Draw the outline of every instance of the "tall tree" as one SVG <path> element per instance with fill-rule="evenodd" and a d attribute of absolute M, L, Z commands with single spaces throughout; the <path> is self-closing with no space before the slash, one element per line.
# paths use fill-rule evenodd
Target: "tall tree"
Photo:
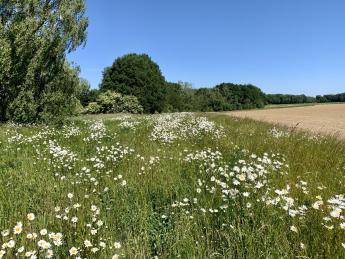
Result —
<path fill-rule="evenodd" d="M 103 79 L 100 88 L 101 91 L 112 90 L 125 95 L 132 95 L 137 97 L 144 109 L 144 112 L 149 113 L 160 112 L 164 109 L 165 101 L 165 80 L 158 65 L 154 62 L 151 59 L 148 55 L 142 54 L 143 55 L 135 54 L 129 54 L 115 60 L 111 67 L 106 68 L 103 73 Z"/>
<path fill-rule="evenodd" d="M 88 20 L 85 16 L 85 5 L 84 0 L 0 0 L 0 120 L 6 120 L 8 117 L 8 110 L 12 102 L 17 98 L 23 98 L 23 96 L 28 96 L 36 102 L 37 111 L 36 114 L 40 114 L 45 109 L 44 104 L 41 99 L 52 93 L 46 93 L 52 89 L 57 89 L 50 84 L 55 81 L 60 81 L 61 74 L 65 70 L 66 53 L 73 51 L 79 46 L 85 43 L 86 39 L 86 29 L 88 24 Z M 60 94 L 65 93 L 60 90 Z"/>

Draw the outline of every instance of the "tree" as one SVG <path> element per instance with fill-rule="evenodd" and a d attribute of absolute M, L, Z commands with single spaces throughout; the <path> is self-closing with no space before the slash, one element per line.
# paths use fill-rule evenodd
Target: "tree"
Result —
<path fill-rule="evenodd" d="M 226 99 L 227 105 L 227 109 L 235 110 L 238 109 L 243 109 L 260 108 L 264 107 L 265 101 L 265 96 L 263 92 L 257 87 L 252 85 L 240 85 L 229 83 L 224 83 L 216 86 L 214 89 L 219 91 L 220 95 Z"/>
<path fill-rule="evenodd" d="M 80 78 L 77 91 L 77 97 L 80 101 L 81 105 L 86 106 L 90 101 L 91 103 L 91 91 L 89 82 L 85 79 L 84 78 Z"/>
<path fill-rule="evenodd" d="M 66 61 L 60 73 L 50 82 L 45 86 L 45 88 L 41 94 L 38 104 L 40 109 L 38 111 L 38 118 L 42 121 L 47 123 L 49 122 L 62 123 L 65 116 L 77 114 L 77 110 L 80 105 L 80 102 L 77 95 L 80 95 L 80 87 L 84 82 L 80 80 L 79 76 L 80 70 L 79 66 L 74 66 Z"/>
<path fill-rule="evenodd" d="M 185 111 L 185 94 L 180 84 L 167 82 L 166 85 L 166 98 L 165 111 L 170 112 L 178 112 Z"/>
<path fill-rule="evenodd" d="M 66 53 L 71 52 L 84 43 L 86 39 L 86 30 L 88 23 L 88 19 L 84 16 L 85 10 L 84 0 L 2 0 L 0 3 L 0 120 L 11 119 L 11 115 L 16 114 L 13 110 L 17 106 L 10 104 L 19 99 L 31 100 L 34 104 L 30 109 L 23 109 L 33 114 L 35 114 L 36 118 L 46 110 L 45 104 L 47 100 L 51 98 L 53 94 L 49 89 L 56 89 L 52 82 L 60 82 L 61 78 L 57 79 L 65 70 Z M 66 88 L 55 95 L 61 95 L 61 99 L 65 98 L 70 91 L 65 92 Z M 36 112 L 32 111 L 35 106 Z M 64 105 L 63 101 L 60 105 Z"/>
<path fill-rule="evenodd" d="M 221 95 L 219 91 L 214 88 L 201 88 L 197 90 L 196 90 L 195 94 L 197 102 L 196 109 L 196 110 L 205 112 L 212 111 L 219 111 L 228 110 L 227 107 L 227 103 L 225 98 Z"/>
<path fill-rule="evenodd" d="M 129 54 L 115 60 L 111 67 L 104 68 L 103 79 L 100 88 L 101 91 L 110 90 L 126 95 L 132 95 L 138 98 L 146 113 L 154 113 L 163 111 L 165 103 L 165 80 L 158 65 L 152 61 L 148 55 L 144 54 Z"/>

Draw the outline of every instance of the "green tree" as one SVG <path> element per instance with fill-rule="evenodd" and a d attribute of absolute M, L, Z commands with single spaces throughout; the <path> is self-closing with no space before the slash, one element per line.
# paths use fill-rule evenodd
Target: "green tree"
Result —
<path fill-rule="evenodd" d="M 152 61 L 148 55 L 144 54 L 141 55 L 137 54 L 129 54 L 115 60 L 111 67 L 106 68 L 103 73 L 103 79 L 100 88 L 101 91 L 112 90 L 122 94 L 135 96 L 138 98 L 146 113 L 154 113 L 163 111 L 165 103 L 165 80 L 158 65 Z"/>
<path fill-rule="evenodd" d="M 84 106 L 86 106 L 91 100 L 92 90 L 91 90 L 89 82 L 86 79 L 82 78 L 79 81 L 77 92 L 77 97 L 80 101 L 80 103 Z"/>
<path fill-rule="evenodd" d="M 69 115 L 73 115 L 77 114 L 77 110 L 80 105 L 79 97 L 81 89 L 80 88 L 85 82 L 80 80 L 79 76 L 80 70 L 79 66 L 73 66 L 66 61 L 60 73 L 50 82 L 46 85 L 44 91 L 41 93 L 39 101 L 38 118 L 42 121 L 47 123 L 50 122 L 61 123 L 65 117 Z"/>
<path fill-rule="evenodd" d="M 214 89 L 219 92 L 221 96 L 225 98 L 227 104 L 226 109 L 234 110 L 241 109 L 262 108 L 266 101 L 264 93 L 257 87 L 249 84 L 248 85 L 244 85 L 228 83 L 224 83 L 215 87 Z"/>
<path fill-rule="evenodd" d="M 178 112 L 185 111 L 185 102 L 184 104 L 185 98 L 185 93 L 180 84 L 167 82 L 166 85 L 166 98 L 165 111 L 170 112 Z"/>
<path fill-rule="evenodd" d="M 66 53 L 71 52 L 84 43 L 86 39 L 86 30 L 88 23 L 88 19 L 84 16 L 85 10 L 84 0 L 2 0 L 0 3 L 0 120 L 11 119 L 11 114 L 17 114 L 13 110 L 17 105 L 10 105 L 14 101 L 25 97 L 34 100 L 37 112 L 33 113 L 31 109 L 24 109 L 23 112 L 26 110 L 37 116 L 44 113 L 47 109 L 46 102 L 53 94 L 48 91 L 57 88 L 51 83 L 62 80 L 57 79 L 65 69 Z M 71 91 L 59 90 L 57 95 L 63 95 L 62 99 L 68 95 Z M 21 92 L 26 90 L 26 94 Z M 60 105 L 64 105 L 63 101 Z"/>

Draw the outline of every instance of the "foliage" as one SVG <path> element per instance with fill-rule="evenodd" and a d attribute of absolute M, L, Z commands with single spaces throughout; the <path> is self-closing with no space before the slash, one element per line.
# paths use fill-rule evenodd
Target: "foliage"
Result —
<path fill-rule="evenodd" d="M 316 96 L 317 101 L 321 103 L 330 102 L 345 102 L 345 93 L 341 93 L 337 94 L 333 94 L 335 95 L 330 94 L 321 96 L 320 95 Z"/>
<path fill-rule="evenodd" d="M 143 108 L 136 97 L 134 96 L 125 95 L 123 96 L 122 97 L 122 107 L 121 112 L 137 114 L 137 113 L 141 113 L 143 112 Z"/>
<path fill-rule="evenodd" d="M 85 113 L 92 114 L 96 114 L 101 113 L 101 106 L 96 102 L 90 102 L 85 108 Z"/>
<path fill-rule="evenodd" d="M 143 109 L 139 102 L 137 98 L 133 96 L 128 96 L 124 95 L 108 90 L 107 91 L 101 92 L 98 96 L 96 102 L 91 102 L 86 108 L 86 112 L 94 114 L 99 113 L 142 113 Z"/>
<path fill-rule="evenodd" d="M 226 103 L 226 98 L 220 94 L 220 92 L 214 88 L 200 88 L 195 91 L 196 105 L 196 109 L 199 111 L 218 111 L 229 110 L 230 106 Z"/>
<path fill-rule="evenodd" d="M 265 96 L 259 88 L 251 85 L 238 85 L 229 83 L 225 83 L 211 88 L 203 88 L 195 89 L 191 87 L 191 84 L 183 82 L 173 83 L 166 82 L 166 100 L 165 111 L 171 112 L 192 111 L 223 111 L 243 109 L 262 108 L 265 103 Z"/>
<path fill-rule="evenodd" d="M 9 114 L 9 117 L 11 117 L 13 121 L 17 122 L 30 123 L 34 122 L 36 118 L 37 114 L 37 105 L 34 99 L 34 96 L 32 91 L 21 91 L 19 94 L 10 105 L 8 110 Z"/>
<path fill-rule="evenodd" d="M 39 120 L 48 123 L 54 122 L 55 123 L 61 124 L 66 116 L 71 115 L 76 115 L 77 110 L 80 110 L 80 102 L 77 97 L 80 91 L 80 85 L 81 85 L 79 77 L 79 67 L 73 67 L 68 63 L 66 62 L 61 73 L 56 76 L 51 82 L 46 85 L 45 89 L 41 95 L 39 102 L 38 110 L 39 110 L 38 116 Z"/>
<path fill-rule="evenodd" d="M 74 50 L 85 42 L 88 22 L 84 15 L 85 9 L 83 0 L 60 1 L 56 0 L 47 1 L 35 0 L 7 0 L 0 3 L 0 108 L 0 120 L 23 118 L 27 121 L 31 121 L 37 114 L 37 119 L 47 111 L 52 109 L 45 108 L 47 98 L 57 101 L 58 97 L 52 98 L 56 91 L 58 96 L 64 95 L 69 98 L 69 93 L 75 90 L 65 82 L 64 89 L 58 89 L 52 82 L 58 82 L 61 87 L 61 74 L 66 71 L 66 53 Z M 19 106 L 11 103 L 28 94 L 33 97 L 35 104 L 30 108 L 37 107 L 37 111 L 33 113 L 32 109 L 22 109 L 17 112 L 12 109 Z M 8 117 L 19 113 L 23 114 L 17 118 Z M 70 106 L 69 99 L 65 106 Z M 68 87 L 73 89 L 66 91 Z M 22 112 L 28 112 L 27 116 Z M 60 102 L 61 106 L 66 103 Z M 20 93 L 25 90 L 27 93 Z"/>
<path fill-rule="evenodd" d="M 257 87 L 252 85 L 239 85 L 228 83 L 224 83 L 215 87 L 226 100 L 227 104 L 230 105 L 230 109 L 243 109 L 260 108 L 264 107 L 265 101 L 265 96 L 263 92 Z"/>
<path fill-rule="evenodd" d="M 196 110 L 196 101 L 194 93 L 196 92 L 192 89 L 190 85 L 186 85 L 186 83 L 178 82 L 180 83 L 172 83 L 168 82 L 166 83 L 165 100 L 165 106 L 164 111 L 167 112 L 174 112 L 191 111 Z"/>
<path fill-rule="evenodd" d="M 268 104 L 290 104 L 309 103 L 313 103 L 317 101 L 317 99 L 313 97 L 311 97 L 304 95 L 298 95 L 280 94 L 266 94 L 266 100 Z"/>
<path fill-rule="evenodd" d="M 78 84 L 76 97 L 79 99 L 82 106 L 85 106 L 90 102 L 95 100 L 92 100 L 92 95 L 94 90 L 90 89 L 90 85 L 88 81 L 85 79 L 82 78 L 79 80 L 79 84 Z"/>
<path fill-rule="evenodd" d="M 264 94 L 262 93 L 260 89 L 252 85 L 239 85 L 228 83 L 224 83 L 212 88 L 200 88 L 195 91 L 196 104 L 195 108 L 199 111 L 220 111 L 237 110 L 244 109 L 261 108 L 264 106 L 265 100 Z"/>
<path fill-rule="evenodd" d="M 165 80 L 157 64 L 153 62 L 149 56 L 144 54 L 141 55 L 137 54 L 129 54 L 115 60 L 111 67 L 106 68 L 103 73 L 103 79 L 100 88 L 101 91 L 112 90 L 125 95 L 131 95 L 137 97 L 146 113 L 154 113 L 163 111 L 165 102 Z"/>

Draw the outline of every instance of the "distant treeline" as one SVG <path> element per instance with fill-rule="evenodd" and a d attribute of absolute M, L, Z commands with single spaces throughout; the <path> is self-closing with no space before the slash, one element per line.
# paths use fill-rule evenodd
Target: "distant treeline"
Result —
<path fill-rule="evenodd" d="M 317 95 L 316 97 L 312 97 L 304 95 L 299 95 L 279 94 L 266 94 L 266 103 L 269 104 L 288 104 L 309 103 L 317 103 L 338 102 L 345 102 L 345 93 L 339 93 L 341 94 L 326 95 L 320 96 L 322 95 Z"/>
<path fill-rule="evenodd" d="M 290 104 L 309 103 L 314 103 L 318 101 L 315 99 L 317 98 L 304 95 L 298 95 L 280 94 L 266 94 L 266 103 L 269 104 Z"/>
<path fill-rule="evenodd" d="M 345 102 L 345 93 L 338 93 L 340 94 L 336 94 L 330 95 L 332 94 L 326 95 L 322 95 L 324 96 L 318 95 L 316 97 L 317 102 L 323 103 L 330 102 Z"/>
<path fill-rule="evenodd" d="M 223 111 L 247 109 L 260 108 L 264 107 L 265 103 L 265 95 L 259 88 L 252 85 L 244 85 L 228 83 L 223 83 L 212 88 L 204 88 L 194 89 L 187 83 L 178 82 L 180 83 L 167 83 L 166 88 L 166 102 L 165 111 Z"/>

